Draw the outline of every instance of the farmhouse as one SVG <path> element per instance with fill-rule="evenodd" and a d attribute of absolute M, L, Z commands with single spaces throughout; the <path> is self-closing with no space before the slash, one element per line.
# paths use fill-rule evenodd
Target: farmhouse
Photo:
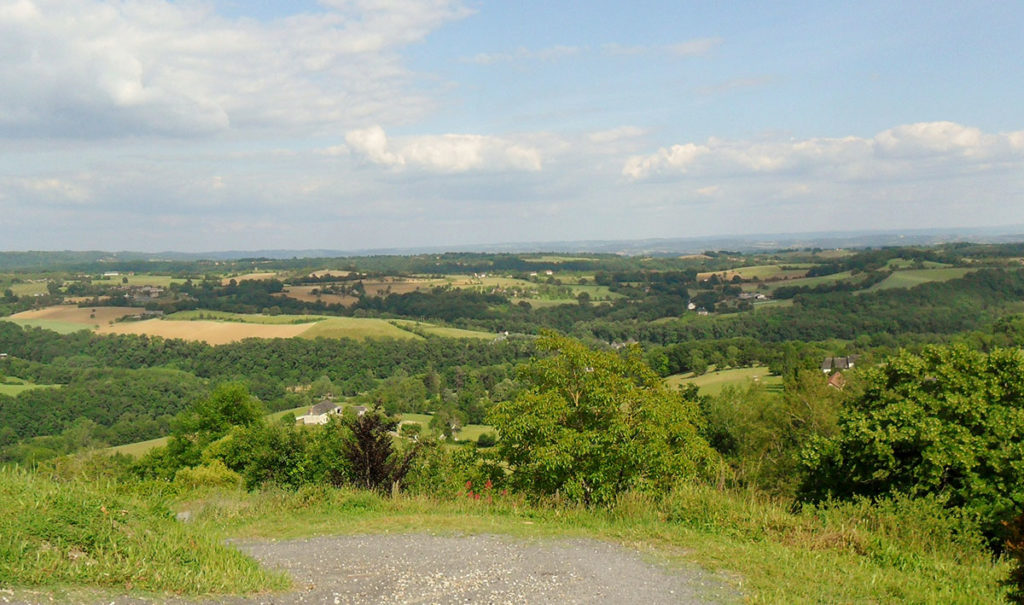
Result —
<path fill-rule="evenodd" d="M 340 415 L 342 411 L 342 407 L 329 399 L 325 399 L 311 407 L 308 414 L 298 417 L 296 421 L 306 425 L 314 425 L 325 424 L 328 422 L 331 415 Z"/>
<path fill-rule="evenodd" d="M 845 357 L 825 357 L 821 365 L 821 369 L 823 373 L 828 374 L 834 371 L 838 371 L 852 369 L 859 358 L 858 354 Z"/>

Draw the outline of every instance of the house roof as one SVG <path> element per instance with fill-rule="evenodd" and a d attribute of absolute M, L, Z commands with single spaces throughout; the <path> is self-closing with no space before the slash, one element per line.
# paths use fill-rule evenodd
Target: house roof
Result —
<path fill-rule="evenodd" d="M 334 412 L 339 406 L 332 401 L 326 399 L 311 407 L 310 414 L 313 415 L 320 415 Z"/>

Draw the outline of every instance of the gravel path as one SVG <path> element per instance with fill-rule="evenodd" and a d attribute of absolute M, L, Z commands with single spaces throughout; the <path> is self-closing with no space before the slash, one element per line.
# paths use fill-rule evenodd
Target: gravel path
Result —
<path fill-rule="evenodd" d="M 251 597 L 231 597 L 199 603 L 232 605 L 255 604 L 452 604 L 456 603 L 533 604 L 629 603 L 638 605 L 716 603 L 736 600 L 738 595 L 715 576 L 697 568 L 670 566 L 650 561 L 635 551 L 600 541 L 580 539 L 521 540 L 495 535 L 447 536 L 406 534 L 321 537 L 289 541 L 236 543 L 237 547 L 268 567 L 286 571 L 295 579 L 293 592 Z M 149 599 L 123 597 L 103 602 L 130 605 L 158 602 Z M 194 600 L 173 599 L 165 602 L 176 605 L 197 604 Z"/>

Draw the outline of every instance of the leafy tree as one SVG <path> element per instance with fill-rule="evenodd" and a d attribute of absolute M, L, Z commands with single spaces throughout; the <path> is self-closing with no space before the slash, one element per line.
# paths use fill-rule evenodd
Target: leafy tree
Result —
<path fill-rule="evenodd" d="M 990 539 L 1001 534 L 1001 522 L 1010 519 L 1024 506 L 1024 350 L 999 348 L 987 354 L 960 346 L 928 346 L 918 355 L 903 351 L 883 365 L 866 370 L 863 393 L 853 399 L 839 421 L 839 433 L 833 437 L 813 439 L 803 456 L 807 472 L 803 490 L 807 498 L 878 496 L 899 493 L 914 495 L 935 494 L 945 499 L 948 506 L 959 507 L 978 517 Z"/>
<path fill-rule="evenodd" d="M 498 403 L 488 417 L 500 435 L 498 454 L 508 463 L 512 486 L 539 494 L 558 494 L 576 502 L 607 504 L 619 494 L 631 489 L 667 490 L 674 481 L 694 479 L 717 458 L 698 432 L 699 414 L 696 404 L 664 386 L 658 375 L 643 363 L 640 350 L 634 346 L 625 355 L 591 350 L 576 340 L 547 332 L 538 340 L 537 347 L 553 355 L 532 361 L 521 369 L 522 379 L 530 388 L 511 402 Z"/>
<path fill-rule="evenodd" d="M 384 492 L 398 485 L 409 471 L 417 451 L 416 447 L 401 453 L 396 450 L 391 433 L 397 425 L 397 421 L 375 409 L 360 415 L 346 415 L 344 423 L 351 432 L 351 438 L 343 445 L 342 454 L 347 461 L 355 484 L 362 488 Z"/>

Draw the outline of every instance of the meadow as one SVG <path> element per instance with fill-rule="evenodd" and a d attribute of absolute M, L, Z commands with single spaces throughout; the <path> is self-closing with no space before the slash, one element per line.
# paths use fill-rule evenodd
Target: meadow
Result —
<path fill-rule="evenodd" d="M 873 291 L 897 288 L 911 288 L 926 283 L 947 281 L 960 278 L 972 271 L 966 268 L 926 268 L 924 269 L 906 269 L 895 271 L 887 278 L 867 289 L 867 291 Z"/>
<path fill-rule="evenodd" d="M 771 374 L 768 368 L 763 366 L 756 366 L 747 368 L 737 368 L 713 371 L 697 376 L 690 373 L 678 374 L 667 377 L 665 381 L 669 386 L 678 387 L 688 384 L 695 384 L 699 389 L 701 394 L 708 395 L 717 395 L 727 386 L 744 387 L 756 383 L 766 386 L 770 390 L 781 391 L 782 377 Z"/>

